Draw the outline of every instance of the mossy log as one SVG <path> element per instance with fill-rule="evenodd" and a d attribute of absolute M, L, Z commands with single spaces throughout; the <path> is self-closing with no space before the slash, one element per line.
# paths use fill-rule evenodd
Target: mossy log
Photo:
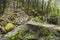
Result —
<path fill-rule="evenodd" d="M 33 21 L 28 22 L 26 23 L 29 24 L 38 26 L 42 27 L 40 26 L 44 27 L 51 28 L 55 30 L 59 30 L 60 32 L 60 26 L 51 24 L 42 23 Z"/>

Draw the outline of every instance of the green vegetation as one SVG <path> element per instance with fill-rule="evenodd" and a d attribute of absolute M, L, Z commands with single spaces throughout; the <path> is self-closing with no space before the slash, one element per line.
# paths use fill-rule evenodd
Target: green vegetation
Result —
<path fill-rule="evenodd" d="M 24 39 L 36 39 L 41 37 L 54 38 L 54 37 L 53 33 L 50 32 L 48 28 L 41 27 L 37 27 L 40 28 L 36 30 L 36 31 L 40 32 L 37 34 L 37 32 L 35 32 L 35 28 L 28 30 L 30 29 L 26 29 L 28 28 L 24 26 L 25 27 L 21 27 L 20 31 L 18 32 L 14 35 L 10 35 L 8 36 L 11 40 Z M 33 25 L 33 27 L 34 27 L 34 26 Z"/>
<path fill-rule="evenodd" d="M 5 27 L 6 30 L 8 31 L 14 28 L 14 25 L 12 23 L 8 23 Z"/>
<path fill-rule="evenodd" d="M 25 34 L 25 38 L 28 39 L 36 39 L 36 36 L 34 35 L 28 35 L 30 36 L 26 35 Z"/>
<path fill-rule="evenodd" d="M 54 0 L 54 3 L 53 0 L 46 0 L 48 1 L 42 0 L 0 0 L 0 34 L 4 34 L 3 35 L 7 34 L 12 31 L 15 31 L 12 29 L 15 29 L 15 26 L 17 28 L 22 25 L 22 28 L 21 26 L 19 31 L 14 34 L 16 35 L 8 35 L 8 37 L 10 40 L 14 40 L 27 39 L 27 40 L 30 39 L 38 39 L 42 37 L 43 39 L 44 37 L 47 38 L 51 39 L 57 36 L 60 37 L 60 26 L 58 29 L 54 28 L 56 29 L 55 31 L 52 27 L 52 29 L 48 29 L 51 27 L 49 26 L 48 28 L 48 25 L 46 26 L 47 25 L 43 25 L 45 24 L 43 23 L 48 24 L 60 25 L 60 10 L 56 5 L 56 0 Z M 27 23 L 31 20 L 31 24 Z M 38 22 L 34 24 L 33 25 L 34 22 Z M 42 24 L 39 24 L 40 23 Z M 43 27 L 44 26 L 46 27 Z M 55 32 L 52 32 L 53 31 Z"/>
<path fill-rule="evenodd" d="M 40 18 L 34 18 L 33 21 L 44 23 L 44 21 Z"/>

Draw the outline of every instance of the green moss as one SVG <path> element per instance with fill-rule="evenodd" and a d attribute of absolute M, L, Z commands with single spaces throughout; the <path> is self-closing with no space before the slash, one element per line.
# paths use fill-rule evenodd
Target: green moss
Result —
<path fill-rule="evenodd" d="M 52 33 L 49 31 L 49 28 L 45 28 L 45 27 L 39 27 L 38 29 L 34 29 L 33 27 L 35 27 L 35 26 L 32 26 L 33 29 L 29 29 L 29 31 L 27 31 L 28 28 L 25 26 L 20 27 L 20 31 L 18 32 L 13 36 L 10 35 L 10 38 L 11 40 L 17 40 L 17 39 L 36 39 L 40 37 L 52 38 L 54 37 L 52 32 Z M 37 30 L 37 33 L 36 30 Z M 37 34 L 38 33 L 38 34 Z"/>
<path fill-rule="evenodd" d="M 38 22 L 39 22 L 43 23 L 44 21 L 42 19 L 38 18 L 34 18 L 33 21 Z"/>
<path fill-rule="evenodd" d="M 8 36 L 10 39 L 11 40 L 23 39 L 25 35 L 26 30 L 27 28 L 23 26 L 22 26 L 19 32 L 15 32 L 17 33 L 14 35 L 10 35 Z"/>
<path fill-rule="evenodd" d="M 14 24 L 10 23 L 8 23 L 5 27 L 6 30 L 8 31 L 14 28 Z"/>
<path fill-rule="evenodd" d="M 12 40 L 15 40 L 15 37 L 12 37 Z"/>
<path fill-rule="evenodd" d="M 36 36 L 34 35 L 25 35 L 24 37 L 27 39 L 36 39 Z"/>
<path fill-rule="evenodd" d="M 19 34 L 19 32 L 18 33 L 17 31 L 15 35 Z"/>
<path fill-rule="evenodd" d="M 27 30 L 27 27 L 21 27 L 20 32 L 19 30 L 19 34 L 22 36 L 20 37 L 24 37 L 25 34 Z"/>
<path fill-rule="evenodd" d="M 15 36 L 17 35 L 12 36 L 14 35 L 8 35 L 8 38 L 11 40 L 15 40 L 16 39 Z"/>
<path fill-rule="evenodd" d="M 51 34 L 49 34 L 48 37 L 49 38 L 51 39 L 55 37 Z"/>
<path fill-rule="evenodd" d="M 12 35 L 8 35 L 9 38 L 12 38 Z"/>

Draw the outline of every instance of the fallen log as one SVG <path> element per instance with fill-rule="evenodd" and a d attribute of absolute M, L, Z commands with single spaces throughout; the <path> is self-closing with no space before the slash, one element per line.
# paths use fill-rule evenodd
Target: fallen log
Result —
<path fill-rule="evenodd" d="M 50 28 L 54 29 L 55 30 L 60 30 L 60 26 L 51 24 L 47 24 L 38 22 L 33 21 L 30 21 L 26 23 L 29 24 L 39 26 Z"/>

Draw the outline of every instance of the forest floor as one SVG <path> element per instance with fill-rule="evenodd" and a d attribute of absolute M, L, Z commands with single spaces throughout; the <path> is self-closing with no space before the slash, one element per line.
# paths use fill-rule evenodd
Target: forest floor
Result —
<path fill-rule="evenodd" d="M 3 34 L 5 35 L 1 38 L 5 40 L 7 36 L 8 37 L 10 35 L 14 36 L 19 30 L 20 32 L 21 27 L 27 26 L 27 24 L 36 25 L 40 27 L 43 27 L 41 26 L 50 28 L 55 29 L 60 29 L 60 26 L 51 24 L 47 24 L 38 22 L 32 21 L 32 19 L 26 23 L 22 24 L 15 28 L 11 31 L 5 34 Z"/>

